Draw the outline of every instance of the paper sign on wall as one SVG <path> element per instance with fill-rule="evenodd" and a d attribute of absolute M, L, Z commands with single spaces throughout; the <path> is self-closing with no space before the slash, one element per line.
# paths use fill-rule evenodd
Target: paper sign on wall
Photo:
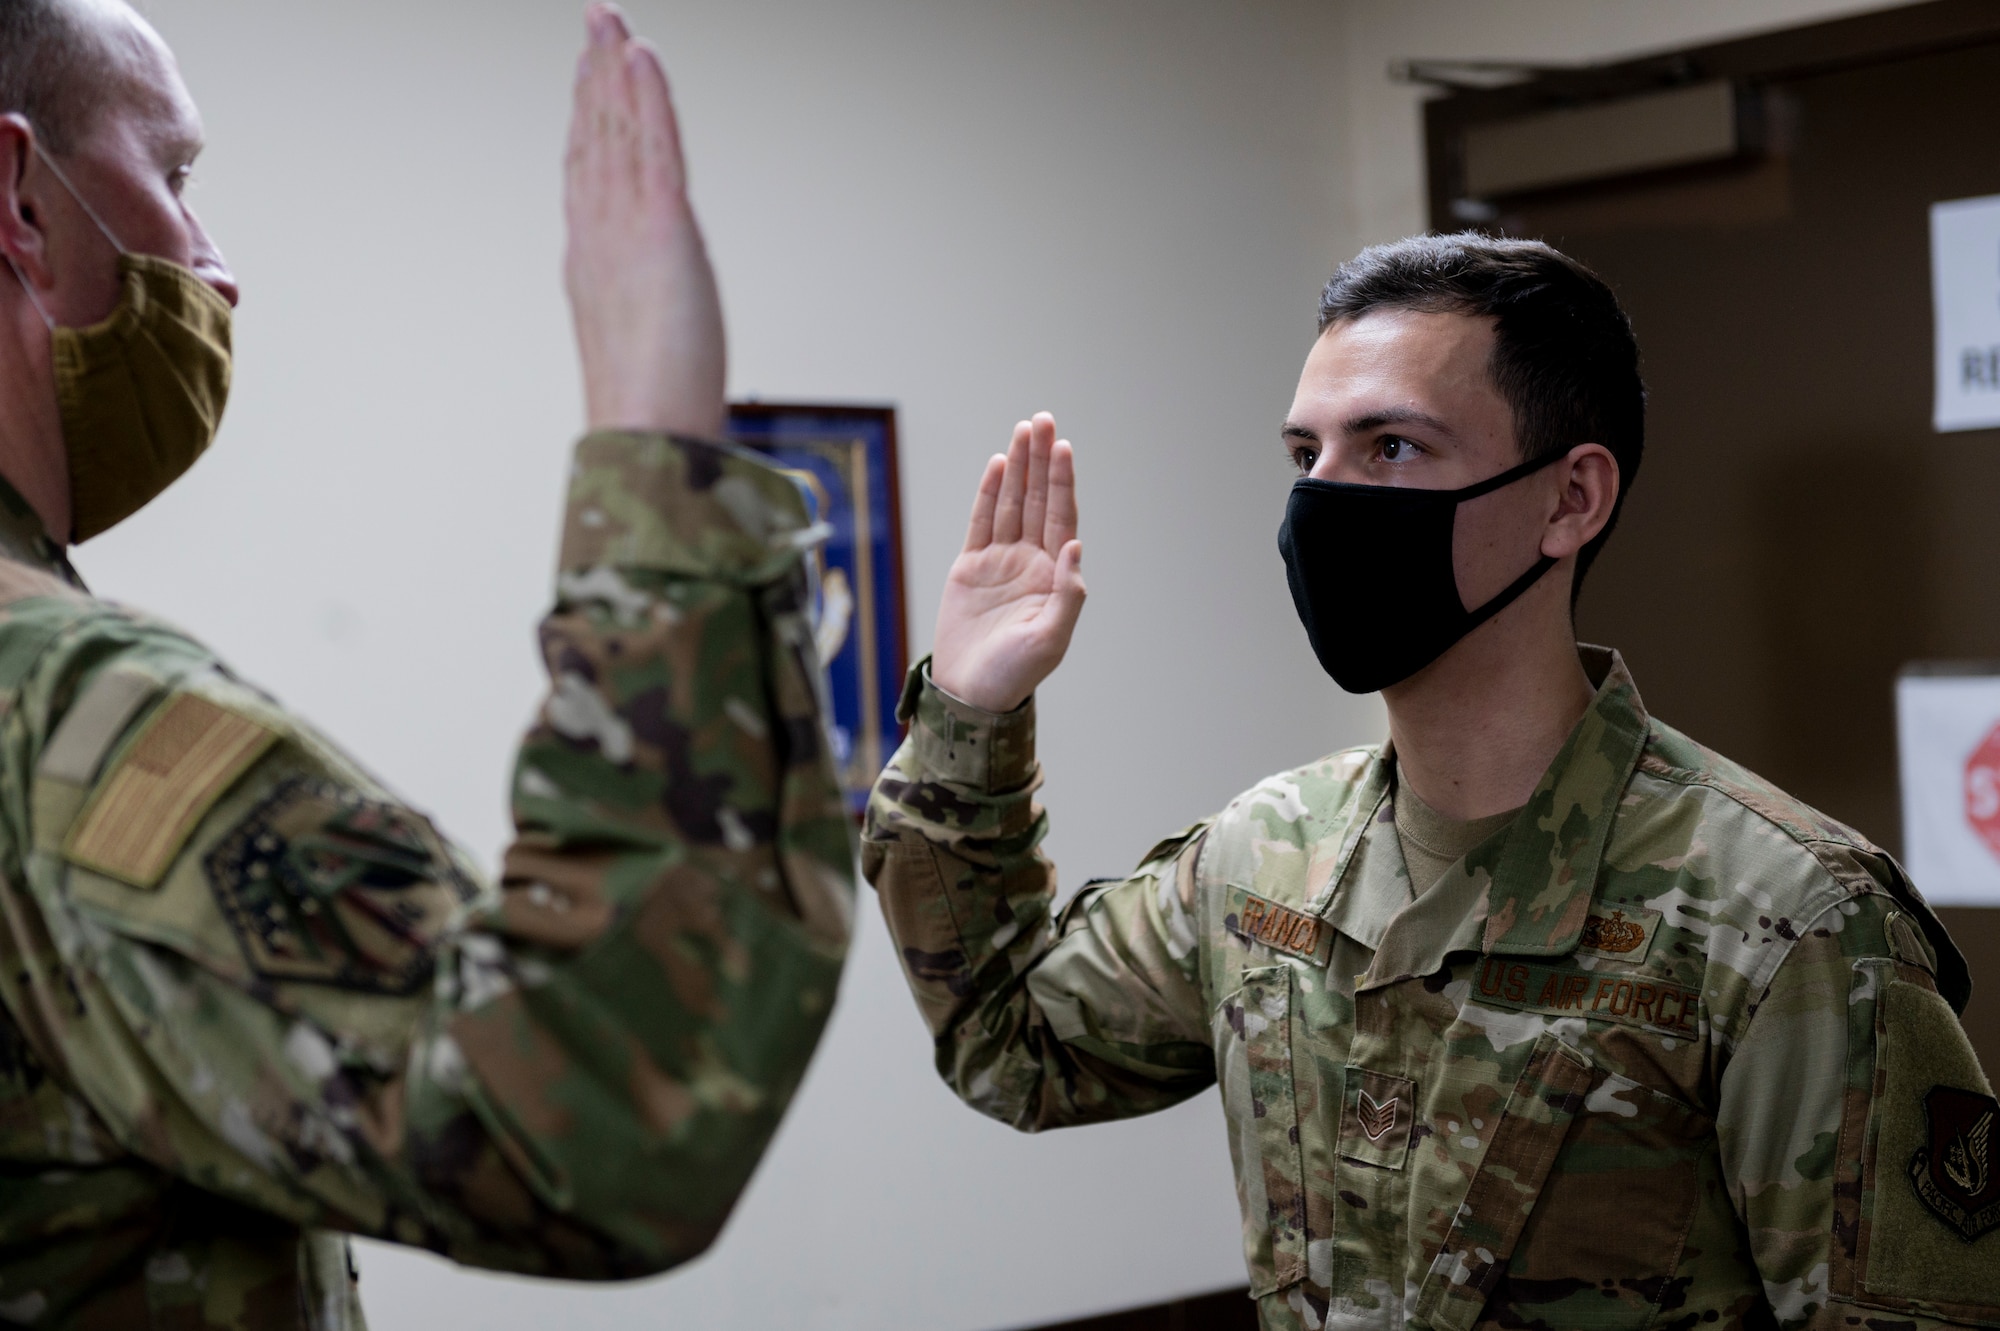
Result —
<path fill-rule="evenodd" d="M 1930 209 L 1934 319 L 1935 392 L 1934 426 L 1939 432 L 2000 426 L 2000 195 L 1936 203 Z"/>
<path fill-rule="evenodd" d="M 1920 891 L 1934 904 L 2000 906 L 2000 674 L 1985 666 L 1976 673 L 1946 665 L 1909 667 L 1897 680 L 1897 708 L 1905 861 Z"/>

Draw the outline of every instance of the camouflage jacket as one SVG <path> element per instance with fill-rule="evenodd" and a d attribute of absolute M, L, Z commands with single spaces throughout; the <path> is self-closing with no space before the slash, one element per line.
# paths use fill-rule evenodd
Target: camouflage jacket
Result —
<path fill-rule="evenodd" d="M 802 499 L 785 478 L 729 445 L 600 433 L 578 445 L 553 610 L 540 629 L 551 685 L 512 774 L 515 837 L 497 886 L 361 766 L 171 626 L 84 595 L 12 495 L 0 512 L 0 865 L 0 1324 L 87 1328 L 352 1328 L 362 1323 L 342 1231 L 423 1247 L 483 1268 L 588 1279 L 650 1274 L 690 1258 L 712 1241 L 769 1140 L 829 1014 L 850 928 L 854 849 L 822 735 L 818 669 L 801 601 L 808 530 Z"/>
<path fill-rule="evenodd" d="M 1992 1092 L 1954 1015 L 1968 993 L 1963 962 L 1892 859 L 1863 839 L 1649 717 L 1616 655 L 1586 648 L 1595 700 L 1519 815 L 1413 899 L 1392 817 L 1393 756 L 1380 747 L 1347 751 L 1258 784 L 1209 822 L 1167 838 L 1124 880 L 1089 885 L 1052 921 L 1053 868 L 1040 855 L 1032 706 L 1002 717 L 967 708 L 914 676 L 904 698 L 912 734 L 875 789 L 862 852 L 948 1082 L 972 1106 L 1027 1131 L 1148 1113 L 1219 1082 L 1239 1188 L 1251 1289 L 1266 1328 L 2000 1327 L 2000 1152 Z"/>

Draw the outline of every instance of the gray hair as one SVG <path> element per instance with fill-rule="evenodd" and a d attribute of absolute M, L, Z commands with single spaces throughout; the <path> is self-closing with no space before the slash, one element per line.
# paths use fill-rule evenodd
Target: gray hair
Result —
<path fill-rule="evenodd" d="M 91 130 L 95 114 L 103 102 L 103 84 L 111 75 L 114 57 L 88 9 L 74 0 L 0 0 L 0 114 L 19 113 L 30 121 L 45 147 L 56 154 L 68 151 Z"/>

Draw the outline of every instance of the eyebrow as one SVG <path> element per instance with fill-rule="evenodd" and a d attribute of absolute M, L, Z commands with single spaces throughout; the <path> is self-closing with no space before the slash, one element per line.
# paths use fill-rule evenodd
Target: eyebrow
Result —
<path fill-rule="evenodd" d="M 1348 435 L 1363 434 L 1387 425 L 1415 425 L 1424 427 L 1447 438 L 1456 439 L 1458 434 L 1448 423 L 1428 413 L 1410 407 L 1391 407 L 1365 413 L 1348 419 L 1341 425 L 1341 432 Z M 1300 423 L 1287 420 L 1280 429 L 1281 438 L 1306 440 L 1317 443 L 1321 439 L 1316 431 Z"/>
<path fill-rule="evenodd" d="M 1387 425 L 1415 425 L 1424 427 L 1448 438 L 1457 439 L 1456 431 L 1444 421 L 1428 413 L 1410 407 L 1392 407 L 1370 412 L 1348 419 L 1343 426 L 1344 433 L 1363 434 Z"/>

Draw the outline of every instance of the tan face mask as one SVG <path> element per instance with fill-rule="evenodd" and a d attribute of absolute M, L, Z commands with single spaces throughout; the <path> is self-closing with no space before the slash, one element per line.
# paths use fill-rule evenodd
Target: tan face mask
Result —
<path fill-rule="evenodd" d="M 83 542 L 128 518 L 177 480 L 210 445 L 219 426 L 230 387 L 232 311 L 227 300 L 190 270 L 161 258 L 129 253 L 60 171 L 43 153 L 43 160 L 120 253 L 121 297 L 109 318 L 88 328 L 58 327 L 42 309 L 51 332 L 58 404 L 71 481 L 72 542 Z"/>

